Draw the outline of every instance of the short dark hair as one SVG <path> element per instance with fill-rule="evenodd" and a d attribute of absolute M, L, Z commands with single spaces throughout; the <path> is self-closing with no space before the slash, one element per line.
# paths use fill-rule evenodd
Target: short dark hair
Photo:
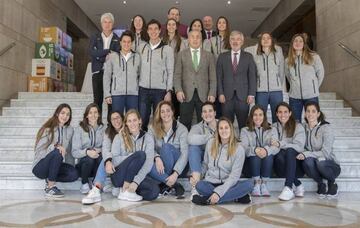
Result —
<path fill-rule="evenodd" d="M 134 37 L 133 33 L 129 30 L 127 30 L 123 32 L 120 37 L 120 40 L 121 42 L 124 36 L 129 36 L 130 37 L 132 42 L 134 41 Z"/>
<path fill-rule="evenodd" d="M 174 6 L 172 7 L 168 10 L 168 14 L 169 16 L 170 11 L 174 9 L 176 9 L 179 13 L 180 16 L 180 12 L 179 8 L 178 8 Z"/>
<path fill-rule="evenodd" d="M 317 111 L 318 112 L 320 113 L 319 117 L 317 119 L 318 122 L 322 122 L 325 121 L 325 116 L 324 114 L 320 109 L 319 103 L 314 101 L 309 101 L 305 103 L 305 105 L 304 109 L 306 113 L 306 109 L 310 106 L 314 106 Z M 306 117 L 305 118 L 306 123 L 308 123 L 308 121 Z"/>
<path fill-rule="evenodd" d="M 216 113 L 216 108 L 215 104 L 209 101 L 207 101 L 202 104 L 202 108 L 205 106 L 209 105 L 212 106 L 213 109 Z"/>
<path fill-rule="evenodd" d="M 154 19 L 151 19 L 148 23 L 146 27 L 148 29 L 150 25 L 155 24 L 157 25 L 160 30 L 161 30 L 161 24 L 158 20 Z"/>

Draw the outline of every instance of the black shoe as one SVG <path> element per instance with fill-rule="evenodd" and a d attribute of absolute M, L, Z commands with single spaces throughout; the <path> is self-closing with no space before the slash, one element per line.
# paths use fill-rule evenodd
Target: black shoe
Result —
<path fill-rule="evenodd" d="M 171 188 L 165 184 L 163 183 L 162 182 L 159 186 L 160 190 L 160 194 L 163 195 L 169 195 L 171 190 Z"/>
<path fill-rule="evenodd" d="M 333 183 L 329 184 L 328 182 L 328 190 L 326 194 L 327 194 L 327 197 L 331 198 L 335 198 L 338 194 L 338 185 L 335 183 Z"/>
<path fill-rule="evenodd" d="M 235 200 L 235 202 L 242 204 L 248 204 L 252 202 L 251 197 L 251 195 L 250 194 L 246 194 L 246 195 L 242 197 Z"/>
<path fill-rule="evenodd" d="M 326 196 L 327 192 L 326 190 L 326 186 L 325 183 L 319 183 L 318 186 L 317 194 L 322 198 Z"/>
<path fill-rule="evenodd" d="M 210 203 L 207 197 L 202 196 L 198 195 L 194 195 L 192 199 L 192 201 L 194 204 L 203 206 L 205 205 L 209 205 Z"/>
<path fill-rule="evenodd" d="M 179 183 L 175 183 L 173 186 L 173 187 L 175 191 L 175 196 L 179 197 L 183 197 L 184 195 L 185 190 L 184 190 L 183 186 Z"/>

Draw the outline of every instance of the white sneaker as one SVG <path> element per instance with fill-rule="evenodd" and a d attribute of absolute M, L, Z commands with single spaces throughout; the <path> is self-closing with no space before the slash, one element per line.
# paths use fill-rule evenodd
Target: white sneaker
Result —
<path fill-rule="evenodd" d="M 123 192 L 121 190 L 118 196 L 118 199 L 121 200 L 129 201 L 133 202 L 137 202 L 142 200 L 143 198 L 143 197 L 138 195 L 135 193 L 134 193 L 127 191 Z"/>
<path fill-rule="evenodd" d="M 115 197 L 117 197 L 122 190 L 122 188 L 113 187 L 111 193 L 112 191 L 112 195 Z"/>
<path fill-rule="evenodd" d="M 261 196 L 260 184 L 258 183 L 256 183 L 251 194 L 251 195 L 256 197 Z"/>
<path fill-rule="evenodd" d="M 301 183 L 299 186 L 295 186 L 294 192 L 296 197 L 304 197 L 305 190 L 303 185 Z"/>
<path fill-rule="evenodd" d="M 285 186 L 282 191 L 280 195 L 279 194 L 278 198 L 283 201 L 288 201 L 296 197 L 295 196 L 295 195 L 293 191 L 289 187 Z"/>
<path fill-rule="evenodd" d="M 270 197 L 270 193 L 267 187 L 266 183 L 263 182 L 260 187 L 261 191 L 261 195 L 266 197 Z"/>
<path fill-rule="evenodd" d="M 89 193 L 90 189 L 90 187 L 88 183 L 84 184 L 83 184 L 80 189 L 80 191 L 82 194 L 86 194 Z"/>
<path fill-rule="evenodd" d="M 89 204 L 93 204 L 101 201 L 101 196 L 100 189 L 96 188 L 98 187 L 93 186 L 93 187 L 89 192 L 82 200 L 82 204 L 88 205 Z"/>

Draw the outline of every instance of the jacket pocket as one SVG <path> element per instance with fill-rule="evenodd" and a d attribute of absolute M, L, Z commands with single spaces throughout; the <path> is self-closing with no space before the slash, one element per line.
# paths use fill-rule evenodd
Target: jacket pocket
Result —
<path fill-rule="evenodd" d="M 276 73 L 277 86 L 280 86 L 279 77 L 278 73 L 277 75 Z"/>
<path fill-rule="evenodd" d="M 261 84 L 260 74 L 259 76 L 258 74 L 258 81 L 257 79 L 258 83 L 258 88 L 260 88 Z"/>
<path fill-rule="evenodd" d="M 165 81 L 165 70 L 163 70 L 162 79 L 163 84 Z"/>
<path fill-rule="evenodd" d="M 315 81 L 313 79 L 312 81 L 314 94 L 316 94 L 315 83 Z"/>
<path fill-rule="evenodd" d="M 115 77 L 114 80 L 114 91 L 116 91 L 117 85 L 117 77 Z"/>

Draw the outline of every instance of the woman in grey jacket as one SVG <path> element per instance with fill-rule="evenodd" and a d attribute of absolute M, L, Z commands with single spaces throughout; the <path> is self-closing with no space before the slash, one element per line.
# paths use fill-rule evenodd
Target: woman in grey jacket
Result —
<path fill-rule="evenodd" d="M 266 112 L 268 108 L 268 104 L 270 104 L 272 115 L 272 123 L 275 123 L 277 120 L 276 116 L 275 109 L 279 103 L 283 101 L 283 96 L 284 70 L 284 58 L 282 50 L 280 46 L 275 45 L 273 38 L 270 33 L 265 32 L 260 35 L 257 45 L 245 48 L 245 51 L 249 52 L 253 55 L 257 68 L 257 82 L 256 103 L 262 107 Z"/>
<path fill-rule="evenodd" d="M 247 158 L 245 164 L 246 166 L 245 171 L 246 173 L 250 172 L 246 169 L 250 169 L 251 177 L 254 179 L 255 185 L 251 195 L 255 196 L 270 196 L 270 193 L 268 189 L 266 184 L 271 175 L 272 168 L 273 162 L 273 157 L 279 152 L 279 148 L 272 145 L 272 140 L 278 140 L 278 136 L 276 130 L 269 125 L 266 115 L 263 109 L 260 106 L 256 105 L 251 108 L 247 122 L 247 126 L 241 129 L 240 137 L 241 143 L 245 149 Z"/>
<path fill-rule="evenodd" d="M 303 167 L 306 175 L 316 181 L 318 185 L 317 194 L 322 198 L 326 196 L 330 198 L 336 197 L 338 193 L 338 187 L 334 180 L 340 175 L 341 168 L 332 149 L 334 139 L 334 135 L 329 123 L 325 121 L 324 115 L 320 110 L 320 108 L 317 102 L 309 102 L 305 104 L 305 119 L 306 123 L 304 124 L 306 136 L 305 151 L 298 155 L 296 159 L 304 160 Z M 323 179 L 327 180 L 327 190 Z"/>
<path fill-rule="evenodd" d="M 35 151 L 32 173 L 37 177 L 41 179 L 45 179 L 46 184 L 45 189 L 45 196 L 57 198 L 65 196 L 56 186 L 56 182 L 72 182 L 79 178 L 77 171 L 73 166 L 74 160 L 70 154 L 71 148 L 71 141 L 73 133 L 73 129 L 70 125 L 71 121 L 71 107 L 67 104 L 59 104 L 51 118 L 41 127 L 36 136 Z"/>
<path fill-rule="evenodd" d="M 104 126 L 102 123 L 100 111 L 99 107 L 94 103 L 90 103 L 86 108 L 83 116 L 83 120 L 79 124 L 79 126 L 75 129 L 72 141 L 72 155 L 79 160 L 76 166 L 78 168 L 81 178 L 82 185 L 80 190 L 82 194 L 87 194 L 90 190 L 89 177 L 94 177 L 96 173 L 98 166 L 102 159 L 101 153 L 102 151 L 102 145 L 104 134 Z"/>
<path fill-rule="evenodd" d="M 139 53 L 133 52 L 131 49 L 131 45 L 133 41 L 133 35 L 129 30 L 122 33 L 120 40 L 120 44 L 121 48 L 120 53 L 112 52 L 105 63 L 104 68 L 104 84 L 103 82 L 105 100 L 108 104 L 112 104 L 112 110 L 117 111 L 123 114 L 125 112 L 131 109 L 138 109 L 138 94 L 139 78 L 141 61 Z"/>
<path fill-rule="evenodd" d="M 206 146 L 202 172 L 204 176 L 204 180 L 199 181 L 196 185 L 196 189 L 199 194 L 192 197 L 192 202 L 199 205 L 215 204 L 227 202 L 231 202 L 250 203 L 251 201 L 249 194 L 254 186 L 251 180 L 239 181 L 241 175 L 245 157 L 245 150 L 235 137 L 235 132 L 232 124 L 230 120 L 222 116 L 218 122 L 215 138 L 209 140 Z"/>
<path fill-rule="evenodd" d="M 143 16 L 141 15 L 135 15 L 132 19 L 131 21 L 130 30 L 134 35 L 134 42 L 132 42 L 132 50 L 136 52 L 138 51 L 139 46 L 147 42 L 148 42 L 149 38 L 146 29 L 146 22 Z"/>
<path fill-rule="evenodd" d="M 296 197 L 303 197 L 305 191 L 301 182 L 298 178 L 302 177 L 304 173 L 302 169 L 302 162 L 295 157 L 300 153 L 304 151 L 305 141 L 305 131 L 302 125 L 296 122 L 294 115 L 289 105 L 285 102 L 281 102 L 276 109 L 276 114 L 278 122 L 272 124 L 272 127 L 277 130 L 278 140 L 273 140 L 271 145 L 278 147 L 280 151 L 274 158 L 274 169 L 277 176 L 282 178 L 286 177 L 285 186 L 278 198 L 285 201 L 290 200 Z M 295 185 L 295 189 L 293 191 L 293 185 Z"/>
<path fill-rule="evenodd" d="M 174 189 L 177 197 L 182 197 L 184 193 L 184 187 L 179 183 L 177 183 L 178 178 L 182 173 L 188 162 L 188 145 L 187 141 L 188 131 L 184 125 L 174 119 L 174 108 L 171 102 L 165 101 L 161 101 L 156 108 L 153 122 L 149 130 L 149 132 L 153 137 L 155 141 L 155 162 L 149 175 L 156 180 L 160 181 L 162 183 L 162 192 L 167 190 Z"/>
<path fill-rule="evenodd" d="M 319 88 L 324 78 L 324 69 L 323 64 L 318 54 L 310 50 L 305 41 L 303 34 L 297 34 L 293 36 L 290 44 L 289 53 L 287 58 L 285 61 L 285 74 L 290 84 L 289 99 L 289 103 L 294 113 L 295 117 L 298 122 L 301 122 L 302 111 L 305 104 L 310 101 L 319 102 L 318 98 L 319 94 Z"/>
<path fill-rule="evenodd" d="M 115 137 L 111 147 L 111 151 L 107 151 L 103 153 L 104 161 L 107 172 L 111 173 L 111 180 L 114 186 L 121 188 L 117 199 L 129 201 L 153 200 L 157 198 L 159 191 L 157 184 L 146 177 L 153 165 L 154 155 L 154 140 L 152 136 L 141 130 L 141 118 L 139 112 L 133 109 L 127 112 L 124 119 L 125 125 Z"/>

